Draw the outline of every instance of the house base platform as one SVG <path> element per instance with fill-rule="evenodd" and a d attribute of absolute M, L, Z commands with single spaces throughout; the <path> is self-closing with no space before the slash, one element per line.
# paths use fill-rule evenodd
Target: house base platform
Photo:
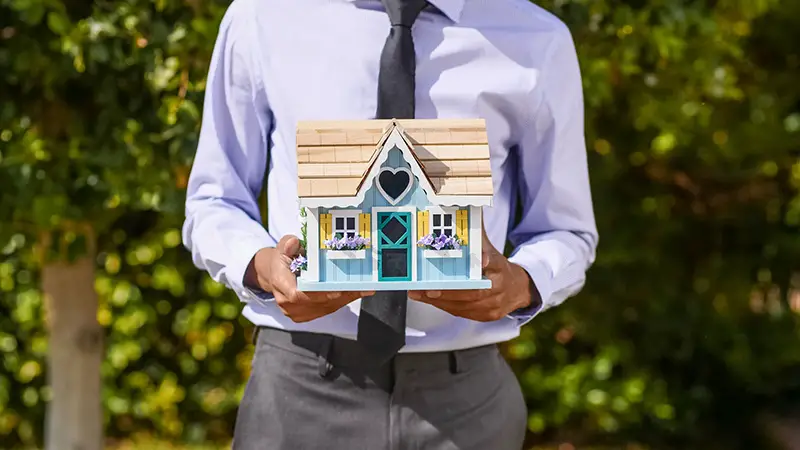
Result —
<path fill-rule="evenodd" d="M 333 281 L 319 282 L 308 281 L 298 278 L 298 290 L 305 292 L 337 291 L 344 292 L 386 291 L 431 290 L 467 290 L 490 289 L 492 283 L 490 279 L 472 280 L 440 280 L 418 281 L 347 281 L 337 282 Z"/>

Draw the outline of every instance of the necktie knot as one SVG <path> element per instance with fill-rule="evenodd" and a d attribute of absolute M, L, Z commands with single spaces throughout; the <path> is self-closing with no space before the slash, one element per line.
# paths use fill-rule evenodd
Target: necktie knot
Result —
<path fill-rule="evenodd" d="M 411 28 L 421 12 L 428 4 L 428 0 L 381 0 L 388 16 L 393 27 L 398 27 Z"/>

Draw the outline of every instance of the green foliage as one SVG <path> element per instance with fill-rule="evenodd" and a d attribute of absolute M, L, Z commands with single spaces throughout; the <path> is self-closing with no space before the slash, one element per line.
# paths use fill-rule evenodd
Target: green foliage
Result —
<path fill-rule="evenodd" d="M 183 193 L 196 143 L 205 72 L 221 15 L 229 2 L 204 1 L 191 4 L 182 1 L 82 2 L 75 1 L 1 0 L 0 14 L 11 19 L 2 29 L 0 53 L 0 98 L 9 99 L 0 110 L 2 150 L 0 154 L 0 216 L 7 225 L 0 229 L 0 241 L 19 231 L 63 231 L 62 240 L 70 244 L 90 225 L 93 230 L 105 231 L 129 208 L 155 210 L 177 217 L 183 210 Z"/>
<path fill-rule="evenodd" d="M 306 208 L 300 208 L 299 213 L 301 225 L 301 232 L 300 241 L 302 249 L 308 249 L 307 236 L 307 212 Z"/>
<path fill-rule="evenodd" d="M 634 440 L 659 448 L 765 448 L 755 443 L 761 414 L 797 403 L 800 357 L 796 344 L 800 307 L 799 246 L 800 128 L 800 55 L 794 42 L 799 42 L 800 6 L 797 2 L 760 1 L 680 2 L 622 2 L 590 0 L 541 2 L 571 25 L 583 67 L 587 113 L 587 138 L 596 210 L 601 239 L 598 257 L 584 292 L 524 331 L 523 337 L 509 348 L 529 398 L 531 429 L 553 438 L 563 435 L 578 443 Z"/>
<path fill-rule="evenodd" d="M 569 23 L 577 44 L 585 82 L 587 134 L 596 213 L 601 236 L 598 258 L 582 294 L 537 319 L 505 350 L 520 377 L 529 402 L 532 443 L 568 442 L 634 449 L 766 449 L 760 438 L 762 416 L 787 412 L 800 401 L 800 323 L 800 238 L 800 160 L 800 53 L 800 3 L 788 0 L 664 1 L 548 0 L 538 2 Z M 248 330 L 235 297 L 194 268 L 180 245 L 183 191 L 196 142 L 206 66 L 226 1 L 110 1 L 0 0 L 0 97 L 7 100 L 0 108 L 0 251 L 0 448 L 40 442 L 47 389 L 44 380 L 46 342 L 37 261 L 32 250 L 42 231 L 56 230 L 67 244 L 78 243 L 81 227 L 88 223 L 98 234 L 98 318 L 109 336 L 103 370 L 108 433 L 115 437 L 141 432 L 194 442 L 229 439 L 236 405 L 249 369 Z"/>
<path fill-rule="evenodd" d="M 100 301 L 98 320 L 106 330 L 107 346 L 102 368 L 104 383 L 103 399 L 106 410 L 106 427 L 111 437 L 122 437 L 144 430 L 167 438 L 200 442 L 229 439 L 235 412 L 250 366 L 249 327 L 240 315 L 239 301 L 224 288 L 193 267 L 180 246 L 179 231 L 172 223 L 160 223 L 155 215 L 126 216 L 126 225 L 101 238 L 108 246 L 101 248 L 96 286 Z M 3 353 L 3 365 L 0 369 L 0 447 L 7 448 L 16 443 L 34 444 L 41 440 L 44 404 L 49 394 L 45 381 L 46 330 L 42 321 L 42 299 L 38 289 L 34 266 L 16 251 L 0 267 L 0 347 Z"/>

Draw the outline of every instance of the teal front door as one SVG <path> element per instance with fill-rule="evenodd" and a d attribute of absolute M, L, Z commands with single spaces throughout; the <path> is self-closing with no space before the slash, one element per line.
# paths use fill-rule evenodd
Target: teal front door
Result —
<path fill-rule="evenodd" d="M 411 277 L 412 260 L 411 213 L 403 212 L 377 212 L 378 228 L 378 256 L 377 260 L 379 281 L 411 281 Z"/>

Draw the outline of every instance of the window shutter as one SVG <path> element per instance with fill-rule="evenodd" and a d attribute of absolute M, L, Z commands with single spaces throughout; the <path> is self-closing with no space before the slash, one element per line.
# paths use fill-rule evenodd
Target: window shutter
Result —
<path fill-rule="evenodd" d="M 417 240 L 421 239 L 429 233 L 429 212 L 424 210 L 418 211 L 417 230 Z"/>
<path fill-rule="evenodd" d="M 464 209 L 460 209 L 456 211 L 456 234 L 461 240 L 464 245 L 468 244 L 469 233 L 468 214 L 468 210 Z"/>
<path fill-rule="evenodd" d="M 359 215 L 359 235 L 366 239 L 370 239 L 371 226 L 370 219 L 370 213 L 363 213 Z"/>
<path fill-rule="evenodd" d="M 332 214 L 320 214 L 319 218 L 320 228 L 320 248 L 325 248 L 325 241 L 330 240 L 332 231 Z"/>

